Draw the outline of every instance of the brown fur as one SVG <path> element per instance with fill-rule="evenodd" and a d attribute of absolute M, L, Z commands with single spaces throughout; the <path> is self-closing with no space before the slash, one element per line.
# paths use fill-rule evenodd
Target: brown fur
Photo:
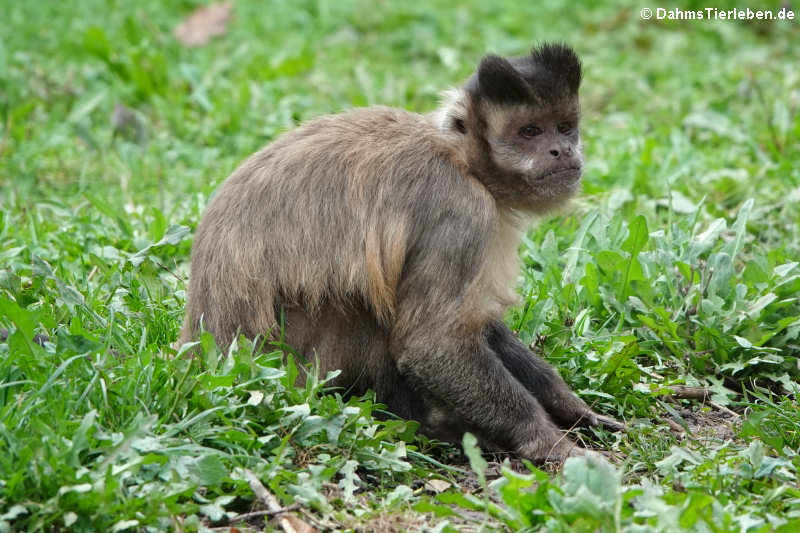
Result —
<path fill-rule="evenodd" d="M 455 441 L 466 430 L 476 433 L 485 445 L 511 450 L 531 459 L 564 458 L 574 446 L 562 437 L 556 425 L 607 422 L 574 396 L 558 375 L 517 341 L 501 321 L 504 311 L 518 300 L 513 288 L 518 271 L 517 245 L 532 215 L 562 204 L 576 190 L 581 158 L 577 130 L 567 135 L 555 131 L 577 108 L 574 57 L 563 50 L 539 50 L 528 59 L 484 61 L 465 91 L 454 91 L 444 109 L 427 116 L 379 106 L 316 119 L 286 134 L 245 161 L 217 191 L 196 231 L 183 342 L 192 340 L 202 327 L 211 332 L 221 346 L 231 343 L 237 335 L 274 337 L 281 318 L 285 343 L 318 360 L 322 371 L 341 370 L 334 384 L 355 395 L 370 389 L 398 415 L 419 420 L 426 433 Z M 517 129 L 532 120 L 546 132 L 537 139 L 519 138 Z M 550 74 L 567 93 L 560 99 L 546 93 Z M 567 62 L 563 77 L 550 72 L 559 61 Z M 508 99 L 501 90 L 506 84 L 516 88 Z"/>

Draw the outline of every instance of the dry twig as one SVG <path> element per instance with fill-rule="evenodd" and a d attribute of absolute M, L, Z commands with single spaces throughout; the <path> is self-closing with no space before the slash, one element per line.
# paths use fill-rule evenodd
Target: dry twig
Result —
<path fill-rule="evenodd" d="M 256 497 L 274 514 L 285 513 L 288 508 L 282 507 L 276 497 L 269 492 L 254 473 L 248 469 L 244 469 L 244 475 Z M 287 533 L 317 533 L 317 530 L 302 520 L 294 516 L 288 515 L 283 515 L 278 518 L 279 526 Z"/>
<path fill-rule="evenodd" d="M 710 401 L 707 403 L 713 407 L 718 410 L 723 412 L 736 419 L 740 418 L 739 414 L 724 406 L 715 402 Z"/>

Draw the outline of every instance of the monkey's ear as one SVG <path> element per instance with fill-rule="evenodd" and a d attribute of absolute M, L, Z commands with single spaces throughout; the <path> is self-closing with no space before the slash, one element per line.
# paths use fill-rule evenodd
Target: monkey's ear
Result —
<path fill-rule="evenodd" d="M 530 88 L 519 72 L 513 67 L 509 61 L 496 55 L 488 55 L 482 59 L 477 72 L 477 83 L 472 83 L 471 92 L 496 104 L 518 104 L 530 101 L 532 97 Z"/>

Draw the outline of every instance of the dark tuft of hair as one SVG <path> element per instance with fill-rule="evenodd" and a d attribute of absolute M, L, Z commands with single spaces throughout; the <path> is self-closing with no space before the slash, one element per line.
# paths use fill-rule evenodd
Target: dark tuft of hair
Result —
<path fill-rule="evenodd" d="M 474 95 L 500 104 L 533 103 L 540 105 L 552 105 L 565 97 L 574 98 L 577 94 L 582 75 L 580 61 L 572 48 L 563 43 L 545 43 L 532 49 L 530 54 L 506 59 L 495 55 L 488 55 L 482 61 L 476 73 L 468 80 L 465 89 Z"/>
<path fill-rule="evenodd" d="M 537 47 L 534 47 L 531 52 L 531 58 L 534 64 L 538 66 L 542 69 L 550 73 L 561 88 L 565 88 L 574 93 L 578 91 L 582 76 L 581 64 L 579 59 L 572 48 L 564 43 L 545 43 Z"/>

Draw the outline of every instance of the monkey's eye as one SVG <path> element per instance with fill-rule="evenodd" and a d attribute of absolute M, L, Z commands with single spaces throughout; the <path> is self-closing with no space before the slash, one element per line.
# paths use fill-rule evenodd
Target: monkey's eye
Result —
<path fill-rule="evenodd" d="M 573 131 L 574 127 L 573 123 L 569 122 L 563 122 L 558 124 L 557 129 L 559 133 L 564 134 L 564 135 L 569 134 Z"/>
<path fill-rule="evenodd" d="M 526 138 L 531 138 L 543 133 L 542 129 L 534 125 L 527 125 L 522 127 L 521 127 L 519 131 L 519 135 Z"/>

